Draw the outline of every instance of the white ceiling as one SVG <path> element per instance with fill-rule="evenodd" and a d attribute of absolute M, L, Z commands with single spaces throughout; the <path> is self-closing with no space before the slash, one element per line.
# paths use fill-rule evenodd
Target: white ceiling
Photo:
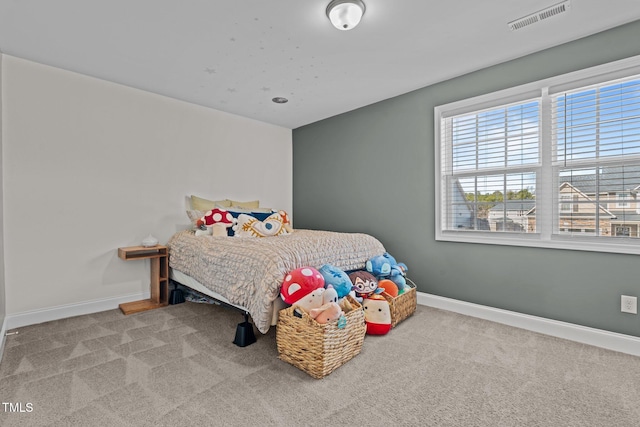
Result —
<path fill-rule="evenodd" d="M 457 76 L 640 19 L 640 0 L 572 0 L 569 12 L 513 32 L 506 23 L 560 2 L 550 0 L 364 0 L 367 9 L 359 26 L 352 31 L 337 31 L 324 15 L 329 0 L 27 0 L 0 0 L 0 51 L 7 54 L 289 128 L 294 128 Z M 288 97 L 289 103 L 278 105 L 270 100 L 277 96 Z"/>

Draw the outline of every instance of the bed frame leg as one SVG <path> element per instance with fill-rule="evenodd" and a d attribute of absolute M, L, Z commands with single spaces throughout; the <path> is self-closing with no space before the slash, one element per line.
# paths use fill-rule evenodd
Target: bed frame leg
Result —
<path fill-rule="evenodd" d="M 169 298 L 169 304 L 173 305 L 183 303 L 185 302 L 185 299 L 182 290 L 178 288 L 178 284 L 177 282 L 173 282 L 174 284 L 174 288 L 171 292 Z"/>
<path fill-rule="evenodd" d="M 244 322 L 238 324 L 237 326 L 235 338 L 233 343 L 240 347 L 244 347 L 256 342 L 256 338 L 253 329 L 253 325 L 249 321 L 249 315 L 246 311 L 244 314 Z"/>

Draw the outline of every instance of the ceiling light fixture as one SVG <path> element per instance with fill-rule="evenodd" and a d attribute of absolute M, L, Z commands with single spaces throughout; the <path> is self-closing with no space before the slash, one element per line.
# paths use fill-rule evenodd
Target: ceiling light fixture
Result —
<path fill-rule="evenodd" d="M 284 97 L 274 97 L 273 99 L 272 97 L 272 102 L 279 104 L 283 104 L 288 102 L 288 99 Z"/>
<path fill-rule="evenodd" d="M 326 10 L 327 16 L 335 28 L 345 31 L 350 30 L 358 25 L 366 9 L 364 3 L 360 0 L 332 0 L 329 4 Z"/>

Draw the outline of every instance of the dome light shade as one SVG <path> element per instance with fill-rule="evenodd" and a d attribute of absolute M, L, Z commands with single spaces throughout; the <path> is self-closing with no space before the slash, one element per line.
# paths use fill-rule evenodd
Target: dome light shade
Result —
<path fill-rule="evenodd" d="M 335 28 L 345 31 L 353 28 L 358 25 L 365 11 L 365 4 L 360 0 L 332 0 L 328 6 L 326 12 L 327 16 Z"/>

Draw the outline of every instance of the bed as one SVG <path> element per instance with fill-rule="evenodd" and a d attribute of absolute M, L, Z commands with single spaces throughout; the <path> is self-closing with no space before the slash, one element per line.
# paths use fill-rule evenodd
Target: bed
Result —
<path fill-rule="evenodd" d="M 369 234 L 297 229 L 288 234 L 260 238 L 252 237 L 198 236 L 191 230 L 181 231 L 172 236 L 167 244 L 169 251 L 170 278 L 174 281 L 241 310 L 251 317 L 259 333 L 266 334 L 271 326 L 275 325 L 279 309 L 283 308 L 283 302 L 279 296 L 280 286 L 286 274 L 292 270 L 305 266 L 320 267 L 325 264 L 330 264 L 345 271 L 363 269 L 368 258 L 385 253 L 382 243 Z"/>

